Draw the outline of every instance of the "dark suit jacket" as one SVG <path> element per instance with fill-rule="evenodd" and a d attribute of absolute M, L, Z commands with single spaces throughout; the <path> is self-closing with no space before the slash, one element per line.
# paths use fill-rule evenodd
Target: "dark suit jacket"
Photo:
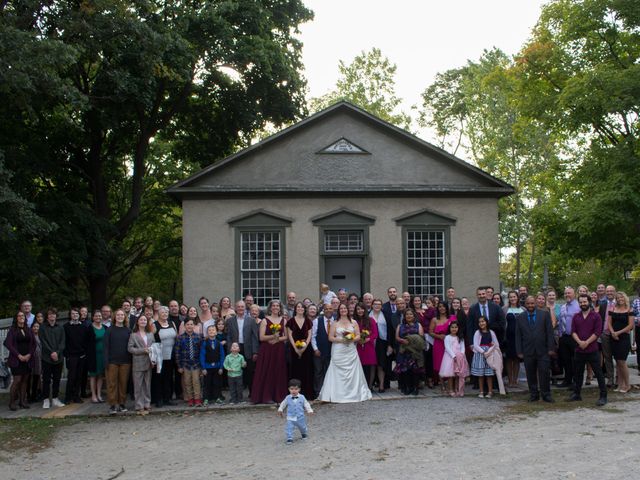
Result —
<path fill-rule="evenodd" d="M 390 322 L 393 315 L 393 313 L 391 307 L 391 303 L 388 301 L 383 304 L 383 305 L 381 310 L 384 316 L 387 323 L 388 326 Z"/>
<path fill-rule="evenodd" d="M 529 325 L 527 309 L 519 315 L 516 320 L 516 353 L 525 357 L 542 357 L 547 356 L 549 352 L 554 350 L 555 346 L 550 314 L 545 310 L 535 309 L 536 321 L 533 327 Z"/>
<path fill-rule="evenodd" d="M 246 359 L 250 360 L 253 355 L 258 353 L 259 345 L 259 330 L 256 321 L 249 315 L 245 315 L 243 328 L 244 350 L 244 355 Z M 227 319 L 226 324 L 227 332 L 227 344 L 230 350 L 230 345 L 235 342 L 239 342 L 239 333 L 237 317 L 238 316 L 234 315 Z"/>
<path fill-rule="evenodd" d="M 506 333 L 506 318 L 502 309 L 502 308 L 488 300 L 487 304 L 489 312 L 489 328 L 494 331 L 499 342 L 502 344 Z M 478 320 L 482 315 L 479 303 L 476 303 L 471 306 L 467 323 L 467 338 L 472 340 L 476 330 L 478 329 Z"/>
<path fill-rule="evenodd" d="M 390 345 L 397 354 L 398 351 L 398 346 L 396 336 L 396 331 L 398 326 L 402 321 L 404 317 L 404 313 L 396 310 L 396 313 L 392 314 L 390 321 L 387 321 L 387 336 Z"/>

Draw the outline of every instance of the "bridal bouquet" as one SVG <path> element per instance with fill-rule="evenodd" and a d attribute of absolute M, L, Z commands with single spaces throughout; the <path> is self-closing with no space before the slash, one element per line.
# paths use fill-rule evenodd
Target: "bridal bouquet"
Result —
<path fill-rule="evenodd" d="M 349 341 L 353 341 L 355 337 L 355 334 L 352 332 L 348 331 L 344 331 L 342 335 L 344 340 Z"/>

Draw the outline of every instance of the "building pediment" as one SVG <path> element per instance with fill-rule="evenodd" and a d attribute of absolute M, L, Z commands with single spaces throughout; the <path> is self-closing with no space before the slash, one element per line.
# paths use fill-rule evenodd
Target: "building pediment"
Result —
<path fill-rule="evenodd" d="M 421 209 L 421 210 L 410 212 L 401 216 L 392 219 L 399 225 L 407 226 L 426 225 L 455 225 L 457 220 L 456 218 L 428 209 Z"/>
<path fill-rule="evenodd" d="M 376 218 L 372 216 L 343 207 L 329 212 L 312 217 L 310 220 L 314 225 L 323 226 L 329 225 L 333 226 L 346 225 L 371 225 L 375 223 Z"/>
<path fill-rule="evenodd" d="M 257 209 L 242 215 L 231 218 L 227 220 L 228 224 L 234 227 L 261 227 L 284 226 L 290 226 L 294 219 L 261 209 Z"/>
<path fill-rule="evenodd" d="M 511 194 L 514 188 L 478 168 L 390 124 L 347 102 L 340 102 L 256 144 L 218 162 L 169 188 L 167 192 L 181 198 L 188 196 L 214 196 L 221 197 L 318 194 L 335 195 L 385 195 L 472 196 L 499 197 Z"/>
<path fill-rule="evenodd" d="M 316 154 L 369 154 L 369 152 L 347 139 L 343 137 L 320 150 Z"/>

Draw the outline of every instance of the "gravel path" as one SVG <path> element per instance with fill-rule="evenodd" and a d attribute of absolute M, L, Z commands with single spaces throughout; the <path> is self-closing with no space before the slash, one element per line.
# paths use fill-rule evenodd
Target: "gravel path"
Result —
<path fill-rule="evenodd" d="M 567 478 L 572 479 L 623 479 L 637 476 L 639 462 L 640 423 L 638 398 L 634 400 L 609 404 L 605 410 L 585 409 L 566 411 L 543 411 L 538 414 L 505 414 L 503 409 L 511 402 L 495 400 L 438 398 L 381 401 L 342 405 L 316 405 L 316 415 L 310 418 L 310 438 L 304 441 L 297 439 L 291 447 L 284 444 L 284 421 L 275 415 L 275 409 L 263 409 L 91 420 L 62 428 L 51 448 L 31 456 L 15 457 L 0 467 L 3 479 L 70 479 L 109 479 L 122 472 L 117 479 L 222 478 L 253 479 L 292 478 L 394 479 L 398 478 L 495 479 Z"/>

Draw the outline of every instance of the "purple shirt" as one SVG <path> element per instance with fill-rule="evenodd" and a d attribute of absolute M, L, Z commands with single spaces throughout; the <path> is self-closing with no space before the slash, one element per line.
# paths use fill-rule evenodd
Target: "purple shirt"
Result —
<path fill-rule="evenodd" d="M 568 302 L 561 306 L 559 322 L 560 326 L 560 333 L 562 334 L 571 335 L 573 331 L 572 324 L 572 320 L 576 314 L 581 312 L 578 302 L 575 299 L 570 302 Z"/>
<path fill-rule="evenodd" d="M 575 351 L 578 353 L 590 353 L 598 351 L 598 347 L 597 338 L 602 334 L 602 321 L 599 314 L 593 310 L 589 310 L 587 317 L 585 318 L 581 312 L 574 315 L 572 321 L 573 333 L 575 333 L 581 341 L 585 341 L 593 335 L 596 335 L 596 341 L 592 342 L 584 350 L 577 346 Z"/>

